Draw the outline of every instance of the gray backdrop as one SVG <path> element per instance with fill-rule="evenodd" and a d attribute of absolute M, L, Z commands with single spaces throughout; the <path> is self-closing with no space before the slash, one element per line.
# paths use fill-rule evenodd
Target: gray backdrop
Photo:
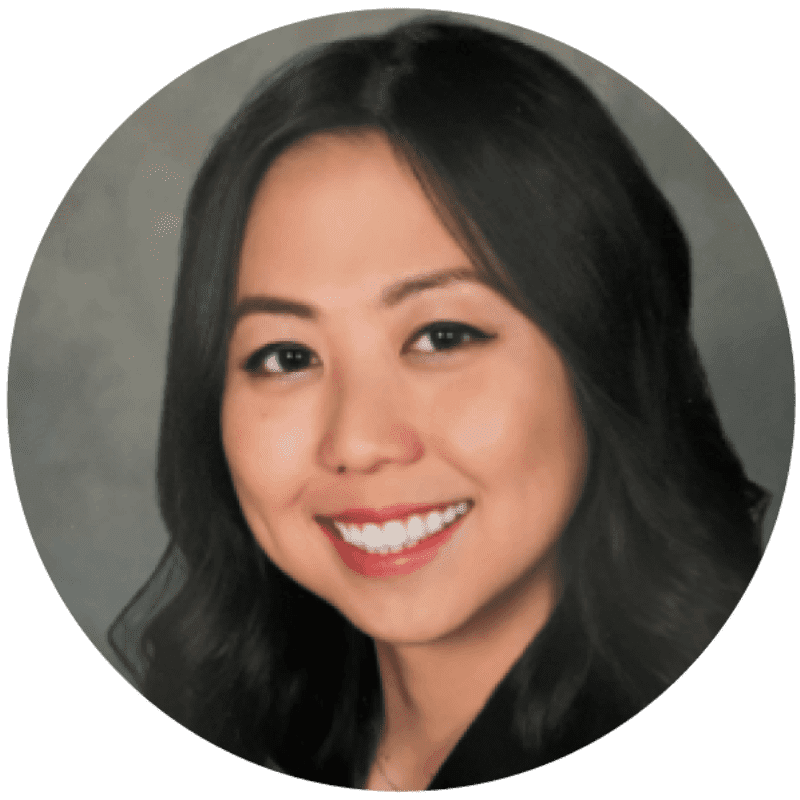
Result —
<path fill-rule="evenodd" d="M 178 254 L 178 238 L 185 198 L 211 138 L 263 75 L 308 45 L 348 35 L 384 29 L 419 12 L 394 10 L 349 13 L 304 22 L 256 37 L 211 58 L 174 81 L 135 112 L 98 151 L 70 188 L 43 238 L 22 295 L 11 352 L 9 382 L 9 428 L 13 461 L 21 500 L 42 560 L 59 592 L 89 638 L 114 663 L 104 636 L 114 616 L 149 575 L 167 541 L 155 504 L 155 452 L 169 318 Z M 725 426 L 752 478 L 774 493 L 766 530 L 771 530 L 786 481 L 791 449 L 794 396 L 792 362 L 787 324 L 776 281 L 759 239 L 741 203 L 707 154 L 666 111 L 624 79 L 586 56 L 552 40 L 504 24 L 468 18 L 522 38 L 554 54 L 592 87 L 626 132 L 677 212 L 692 245 L 694 261 L 694 330 Z"/>

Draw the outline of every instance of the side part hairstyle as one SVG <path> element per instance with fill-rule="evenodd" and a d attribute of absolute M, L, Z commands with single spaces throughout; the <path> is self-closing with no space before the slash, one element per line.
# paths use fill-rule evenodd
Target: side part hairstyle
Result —
<path fill-rule="evenodd" d="M 195 733 L 246 759 L 279 766 L 290 774 L 334 785 L 363 785 L 382 720 L 382 700 L 373 643 L 334 609 L 292 581 L 271 563 L 248 530 L 232 486 L 221 443 L 220 413 L 239 253 L 251 199 L 276 156 L 303 138 L 322 132 L 382 131 L 416 176 L 438 214 L 489 284 L 540 327 L 557 347 L 570 371 L 590 440 L 590 465 L 586 488 L 560 544 L 563 594 L 551 618 L 513 670 L 515 724 L 520 743 L 542 764 L 582 747 L 630 718 L 678 678 L 718 632 L 743 594 L 759 560 L 759 529 L 767 494 L 749 480 L 723 433 L 690 332 L 690 253 L 673 213 L 610 116 L 582 83 L 550 57 L 520 42 L 471 26 L 418 21 L 380 35 L 330 43 L 294 60 L 255 91 L 215 142 L 191 191 L 186 213 L 170 340 L 158 460 L 158 500 L 172 543 L 150 582 L 122 613 L 109 635 L 121 652 L 133 627 L 143 628 L 135 647 L 139 685 L 151 701 Z M 186 570 L 179 590 L 163 608 L 147 612 L 177 562 Z"/>

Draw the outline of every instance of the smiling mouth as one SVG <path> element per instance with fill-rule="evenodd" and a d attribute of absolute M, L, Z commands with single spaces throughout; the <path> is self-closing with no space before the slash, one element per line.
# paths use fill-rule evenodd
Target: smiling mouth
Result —
<path fill-rule="evenodd" d="M 377 520 L 361 524 L 350 520 L 354 517 L 371 515 L 367 513 L 359 514 L 342 514 L 340 518 L 318 517 L 318 521 L 338 538 L 367 553 L 376 554 L 396 554 L 417 546 L 426 539 L 447 530 L 466 515 L 474 505 L 472 500 L 466 499 L 439 506 L 432 506 L 425 510 L 388 520 L 379 524 Z"/>

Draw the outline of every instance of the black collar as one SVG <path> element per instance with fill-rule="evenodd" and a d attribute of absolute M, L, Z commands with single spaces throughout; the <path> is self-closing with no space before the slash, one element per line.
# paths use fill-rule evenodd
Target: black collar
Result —
<path fill-rule="evenodd" d="M 619 689 L 600 670 L 590 669 L 581 687 L 558 726 L 550 729 L 539 744 L 527 743 L 515 725 L 522 665 L 519 661 L 495 690 L 486 704 L 434 777 L 428 788 L 432 790 L 468 786 L 497 780 L 526 772 L 563 757 L 601 738 L 635 714 L 637 710 L 628 699 L 620 696 Z"/>

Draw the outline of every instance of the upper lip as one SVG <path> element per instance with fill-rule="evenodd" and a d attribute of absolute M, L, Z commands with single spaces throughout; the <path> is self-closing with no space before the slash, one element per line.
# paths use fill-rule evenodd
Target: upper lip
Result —
<path fill-rule="evenodd" d="M 382 524 L 388 521 L 403 519 L 416 514 L 421 515 L 463 502 L 472 502 L 464 498 L 433 503 L 423 504 L 396 504 L 378 509 L 370 508 L 351 508 L 323 518 L 343 523 L 358 524 Z"/>

